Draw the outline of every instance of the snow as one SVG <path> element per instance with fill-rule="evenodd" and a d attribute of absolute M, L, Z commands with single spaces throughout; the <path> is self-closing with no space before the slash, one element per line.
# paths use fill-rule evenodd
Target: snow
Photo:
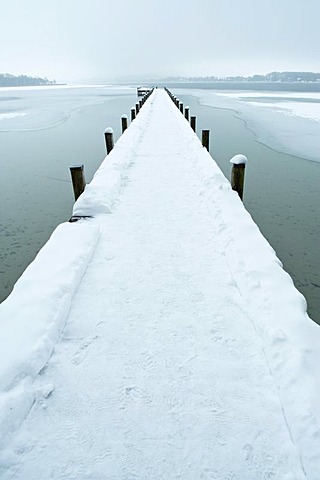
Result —
<path fill-rule="evenodd" d="M 0 121 L 3 120 L 8 119 L 12 119 L 17 117 L 21 117 L 27 115 L 27 113 L 25 112 L 9 112 L 7 113 L 0 113 Z"/>
<path fill-rule="evenodd" d="M 178 91 L 184 94 L 196 96 L 202 105 L 206 105 L 218 108 L 224 108 L 234 110 L 245 122 L 248 128 L 253 131 L 260 142 L 274 149 L 314 161 L 319 162 L 320 138 L 320 93 L 280 92 L 260 92 L 252 91 L 222 92 L 203 90 L 194 90 L 186 89 Z"/>
<path fill-rule="evenodd" d="M 113 134 L 113 129 L 111 127 L 107 127 L 105 130 L 105 133 Z"/>
<path fill-rule="evenodd" d="M 0 315 L 0 338 L 6 353 L 0 349 L 1 408 L 0 476 L 2 480 L 42 478 L 67 479 L 153 479 L 182 478 L 187 480 L 217 478 L 244 479 L 318 480 L 320 468 L 319 329 L 307 316 L 305 301 L 224 176 L 182 115 L 162 89 L 156 89 L 107 157 L 75 205 L 74 212 L 95 217 L 60 227 L 18 283 L 13 293 L 3 305 Z"/>
<path fill-rule="evenodd" d="M 3 447 L 12 429 L 20 424 L 28 413 L 34 402 L 35 394 L 33 390 L 33 381 L 48 361 L 64 327 L 73 295 L 84 273 L 98 239 L 99 231 L 97 227 L 85 224 L 77 225 L 67 223 L 59 226 L 52 235 L 50 239 L 24 273 L 16 284 L 12 293 L 0 306 L 0 336 L 1 340 L 0 359 L 0 447 Z"/>
<path fill-rule="evenodd" d="M 246 164 L 248 161 L 247 157 L 241 154 L 238 154 L 236 155 L 230 159 L 230 163 L 238 165 L 242 164 Z"/>

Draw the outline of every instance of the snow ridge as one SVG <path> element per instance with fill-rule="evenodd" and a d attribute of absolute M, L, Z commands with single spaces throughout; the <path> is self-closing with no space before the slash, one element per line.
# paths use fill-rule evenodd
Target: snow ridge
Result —
<path fill-rule="evenodd" d="M 19 426 L 30 410 L 37 394 L 33 387 L 33 381 L 45 366 L 64 328 L 70 307 L 72 298 L 80 282 L 97 243 L 99 236 L 99 228 L 86 224 L 65 223 L 58 226 L 45 246 L 41 249 L 36 258 L 25 271 L 16 284 L 12 293 L 0 306 L 0 449 L 6 444 L 8 435 L 12 434 Z"/>
<path fill-rule="evenodd" d="M 79 197 L 74 206 L 73 211 L 73 216 L 93 216 L 102 213 L 111 213 L 114 206 L 118 205 L 120 190 L 127 180 L 127 171 L 133 163 L 135 157 L 135 153 L 142 139 L 150 117 L 153 111 L 153 96 L 149 97 L 144 106 L 139 112 L 139 122 L 136 118 L 125 131 L 116 143 L 112 151 L 108 154 L 95 174 L 91 183 L 87 185 L 83 194 Z"/>

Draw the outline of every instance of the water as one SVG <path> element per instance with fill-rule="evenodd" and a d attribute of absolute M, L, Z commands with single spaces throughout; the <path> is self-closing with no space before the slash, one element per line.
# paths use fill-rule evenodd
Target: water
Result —
<path fill-rule="evenodd" d="M 303 158 L 279 152 L 259 142 L 254 132 L 248 129 L 245 122 L 239 118 L 237 112 L 200 105 L 197 99 L 190 95 L 179 95 L 180 100 L 189 105 L 191 113 L 197 115 L 197 131 L 200 136 L 202 129 L 211 129 L 210 152 L 227 178 L 230 178 L 231 166 L 228 160 L 238 153 L 244 153 L 249 159 L 246 171 L 244 202 L 246 207 L 264 235 L 275 250 L 285 269 L 292 277 L 296 286 L 307 299 L 309 316 L 320 325 L 320 257 L 318 253 L 319 243 L 319 218 L 318 207 L 320 200 L 319 178 L 320 174 L 320 164 Z"/>
<path fill-rule="evenodd" d="M 174 92 L 175 89 L 179 88 L 214 90 L 231 90 L 238 91 L 242 90 L 261 91 L 307 92 L 320 92 L 320 83 L 304 83 L 296 82 L 298 83 L 290 82 L 291 83 L 283 82 L 279 83 L 275 82 L 222 82 L 198 82 L 172 83 L 168 82 L 164 85 Z"/>
<path fill-rule="evenodd" d="M 0 224 L 1 240 L 0 263 L 0 300 L 4 299 L 10 292 L 14 283 L 48 238 L 56 226 L 70 217 L 73 201 L 69 170 L 69 165 L 85 163 L 87 182 L 99 166 L 105 154 L 103 132 L 106 126 L 114 127 L 116 139 L 120 134 L 120 116 L 124 113 L 129 114 L 131 106 L 138 100 L 134 90 L 93 89 L 46 90 L 26 93 L 20 91 L 0 92 L 0 114 L 27 112 L 26 115 L 0 120 Z M 239 152 L 249 157 L 246 175 L 244 201 L 245 205 L 292 277 L 297 287 L 307 298 L 309 315 L 320 324 L 320 257 L 318 253 L 318 214 L 317 207 L 320 203 L 319 175 L 320 164 L 300 157 L 278 152 L 263 144 L 233 110 L 201 106 L 190 90 L 190 94 L 178 95 L 185 104 L 189 104 L 192 114 L 197 115 L 197 130 L 211 129 L 211 153 L 226 176 L 230 178 L 230 158 Z M 306 89 L 309 84 L 302 84 Z"/>
<path fill-rule="evenodd" d="M 71 165 L 84 164 L 86 178 L 89 182 L 105 156 L 104 131 L 107 126 L 113 126 L 116 140 L 120 134 L 120 116 L 129 112 L 136 100 L 135 91 L 124 90 L 120 93 L 102 89 L 73 89 L 58 93 L 54 90 L 40 91 L 29 92 L 21 91 L 0 93 L 0 99 L 10 95 L 15 97 L 14 101 L 2 101 L 0 111 L 12 109 L 30 112 L 30 123 L 27 116 L 0 121 L 0 230 L 1 237 L 0 264 L 0 301 L 6 298 L 18 278 L 35 256 L 58 224 L 69 219 L 74 201 L 69 169 Z M 35 130 L 26 131 L 30 124 Z M 17 131 L 1 131 L 10 128 Z"/>

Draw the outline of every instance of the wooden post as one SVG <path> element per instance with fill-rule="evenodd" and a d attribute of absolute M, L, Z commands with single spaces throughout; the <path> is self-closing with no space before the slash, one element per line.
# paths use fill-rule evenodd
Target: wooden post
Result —
<path fill-rule="evenodd" d="M 209 135 L 210 131 L 208 130 L 202 130 L 202 143 L 203 147 L 205 147 L 209 152 Z"/>
<path fill-rule="evenodd" d="M 180 102 L 179 107 L 180 108 L 180 112 L 183 113 L 183 104 L 184 103 Z"/>
<path fill-rule="evenodd" d="M 136 116 L 139 112 L 139 108 L 140 110 L 139 105 L 139 103 L 136 103 L 136 108 L 135 106 L 136 110 Z"/>
<path fill-rule="evenodd" d="M 196 131 L 196 116 L 191 116 L 191 127 L 194 131 L 195 133 Z"/>
<path fill-rule="evenodd" d="M 247 162 L 247 158 L 243 155 L 239 154 L 233 157 L 229 162 L 233 164 L 231 175 L 231 186 L 233 190 L 237 192 L 241 200 L 243 199 L 244 182 L 245 172 L 245 167 Z"/>
<path fill-rule="evenodd" d="M 127 115 L 122 115 L 121 119 L 122 129 L 122 133 L 124 133 L 124 132 L 128 127 L 128 119 Z"/>
<path fill-rule="evenodd" d="M 131 121 L 132 121 L 134 120 L 136 116 L 136 112 L 135 108 L 132 108 L 131 111 Z"/>
<path fill-rule="evenodd" d="M 109 154 L 113 148 L 114 146 L 113 129 L 109 127 L 105 130 L 105 138 L 107 154 Z"/>
<path fill-rule="evenodd" d="M 142 106 L 142 100 L 140 100 L 139 103 L 139 110 Z"/>
<path fill-rule="evenodd" d="M 185 109 L 185 117 L 187 120 L 188 122 L 189 120 L 189 109 L 190 111 L 189 106 L 186 106 Z"/>
<path fill-rule="evenodd" d="M 76 201 L 83 192 L 85 188 L 84 166 L 85 165 L 79 165 L 81 166 L 76 166 L 70 167 L 71 176 L 72 180 L 74 194 L 75 200 Z"/>

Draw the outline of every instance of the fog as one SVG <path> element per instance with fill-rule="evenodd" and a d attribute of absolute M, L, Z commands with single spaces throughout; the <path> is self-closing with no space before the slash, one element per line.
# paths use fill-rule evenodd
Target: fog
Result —
<path fill-rule="evenodd" d="M 170 0 L 117 0 L 51 0 L 47 2 L 40 0 L 12 0 L 1 5 L 0 32 L 1 53 L 0 58 L 0 73 L 39 75 L 60 81 L 103 81 L 139 77 L 191 75 L 247 75 L 278 70 L 299 70 L 320 71 L 320 58 L 318 53 L 320 6 L 319 0 Z"/>

